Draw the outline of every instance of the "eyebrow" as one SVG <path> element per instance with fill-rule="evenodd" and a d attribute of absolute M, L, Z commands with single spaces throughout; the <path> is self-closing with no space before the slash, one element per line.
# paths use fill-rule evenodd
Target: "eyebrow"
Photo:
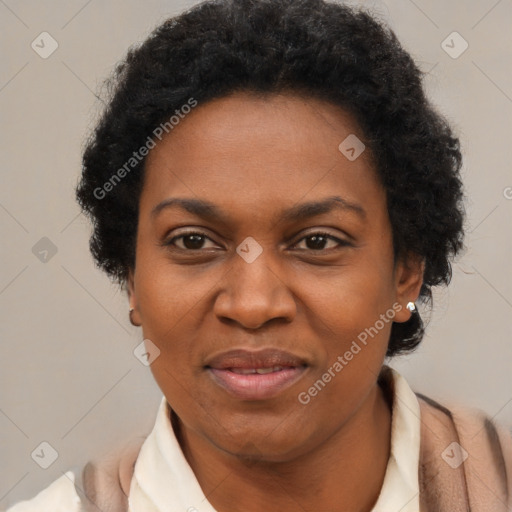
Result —
<path fill-rule="evenodd" d="M 339 196 L 333 196 L 320 200 L 307 202 L 295 205 L 281 212 L 281 219 L 288 222 L 294 221 L 296 222 L 336 210 L 350 211 L 356 214 L 362 219 L 366 219 L 366 212 L 362 206 Z M 229 216 L 222 211 L 218 206 L 213 203 L 203 200 L 191 198 L 170 198 L 164 200 L 155 206 L 151 212 L 151 217 L 155 217 L 165 209 L 174 208 L 179 208 L 206 220 L 229 224 Z"/>

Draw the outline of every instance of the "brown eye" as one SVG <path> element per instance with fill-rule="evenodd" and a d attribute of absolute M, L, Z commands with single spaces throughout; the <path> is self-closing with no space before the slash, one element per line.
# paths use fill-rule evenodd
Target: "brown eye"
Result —
<path fill-rule="evenodd" d="M 205 238 L 201 235 L 196 234 L 192 234 L 190 235 L 186 235 L 182 237 L 184 247 L 187 249 L 201 249 L 204 243 Z"/>
<path fill-rule="evenodd" d="M 197 232 L 192 232 L 188 233 L 185 233 L 178 236 L 174 237 L 165 244 L 169 246 L 174 246 L 182 250 L 198 250 L 205 249 L 204 244 L 208 241 L 212 242 L 205 234 Z"/>
<path fill-rule="evenodd" d="M 308 235 L 300 240 L 297 245 L 305 241 L 305 250 L 318 251 L 329 249 L 334 249 L 341 246 L 346 246 L 351 245 L 347 242 L 339 239 L 331 235 L 324 233 L 319 232 Z M 327 247 L 329 242 L 334 243 L 334 246 Z"/>
<path fill-rule="evenodd" d="M 319 250 L 324 249 L 326 244 L 329 240 L 328 238 L 322 235 L 311 235 L 313 236 L 308 236 L 306 239 L 306 244 L 308 248 L 308 249 Z"/>

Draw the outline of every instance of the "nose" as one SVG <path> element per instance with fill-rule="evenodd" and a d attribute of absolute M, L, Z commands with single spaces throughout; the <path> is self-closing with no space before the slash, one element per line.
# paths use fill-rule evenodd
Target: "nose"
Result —
<path fill-rule="evenodd" d="M 296 314 L 296 303 L 292 292 L 287 285 L 285 277 L 280 275 L 276 265 L 271 268 L 270 258 L 265 257 L 265 251 L 254 261 L 249 263 L 238 257 L 234 263 L 234 267 L 226 275 L 221 292 L 217 295 L 214 305 L 214 312 L 218 318 L 235 322 L 246 329 L 258 329 L 270 321 L 279 319 L 284 322 L 288 323 L 292 321 Z"/>

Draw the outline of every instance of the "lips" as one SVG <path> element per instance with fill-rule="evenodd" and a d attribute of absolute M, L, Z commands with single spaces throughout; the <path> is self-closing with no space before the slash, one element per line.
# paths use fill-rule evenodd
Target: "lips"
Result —
<path fill-rule="evenodd" d="M 240 349 L 221 353 L 208 360 L 206 366 L 217 369 L 239 368 L 244 369 L 272 368 L 277 366 L 286 367 L 296 367 L 304 365 L 306 361 L 286 351 L 274 349 L 266 349 L 255 351 Z"/>
<path fill-rule="evenodd" d="M 234 350 L 219 354 L 209 360 L 205 367 L 210 374 L 214 382 L 231 395 L 242 400 L 261 400 L 273 398 L 297 382 L 305 372 L 307 367 L 305 360 L 290 353 L 275 349 L 265 349 L 260 351 Z"/>
<path fill-rule="evenodd" d="M 290 367 L 274 366 L 273 367 L 261 368 L 228 368 L 233 372 L 239 374 L 245 375 L 252 374 L 266 374 L 281 371 L 285 368 L 289 368 Z"/>

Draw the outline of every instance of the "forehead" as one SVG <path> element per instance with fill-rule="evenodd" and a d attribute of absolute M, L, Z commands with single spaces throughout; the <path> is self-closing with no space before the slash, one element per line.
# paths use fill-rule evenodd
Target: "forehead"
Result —
<path fill-rule="evenodd" d="M 195 197 L 226 205 L 240 203 L 249 208 L 273 208 L 278 204 L 340 194 L 346 201 L 381 200 L 382 191 L 375 174 L 369 149 L 365 149 L 357 159 L 351 160 L 339 149 L 344 140 L 364 141 L 364 135 L 353 117 L 341 108 L 321 100 L 289 94 L 258 96 L 248 93 L 238 93 L 197 106 L 155 146 L 146 159 L 144 185 L 141 200 L 141 210 L 173 196 Z"/>

